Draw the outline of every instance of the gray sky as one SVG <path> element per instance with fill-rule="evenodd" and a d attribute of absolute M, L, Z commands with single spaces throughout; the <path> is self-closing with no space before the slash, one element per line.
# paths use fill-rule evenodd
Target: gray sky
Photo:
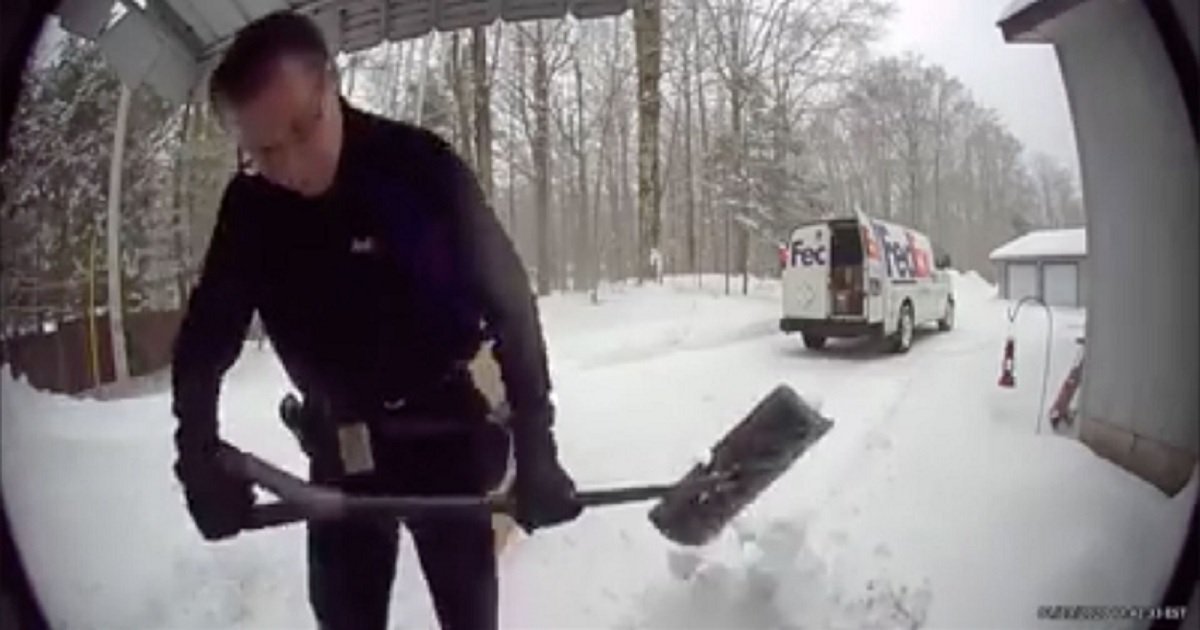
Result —
<path fill-rule="evenodd" d="M 1079 170 L 1073 128 L 1055 51 L 1049 44 L 1006 44 L 995 22 L 1013 0 L 896 0 L 898 11 L 886 36 L 878 47 L 879 51 L 893 54 L 911 50 L 940 65 L 966 85 L 979 102 L 998 111 L 1004 121 L 1029 152 L 1044 152 L 1065 165 L 1078 177 Z"/>

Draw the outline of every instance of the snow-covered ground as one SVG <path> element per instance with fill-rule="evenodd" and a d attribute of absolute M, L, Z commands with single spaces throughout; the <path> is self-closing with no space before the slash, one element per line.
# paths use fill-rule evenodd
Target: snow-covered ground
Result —
<path fill-rule="evenodd" d="M 835 422 L 834 428 L 712 544 L 696 551 L 673 547 L 648 524 L 645 505 L 589 511 L 575 523 L 514 541 L 501 556 L 502 624 L 508 628 L 893 628 L 921 627 L 1066 628 L 1071 624 L 1035 619 L 1039 604 L 1152 604 L 1162 590 L 1182 541 L 1197 482 L 1173 499 L 1099 458 L 1073 439 L 1037 431 L 1046 321 L 1042 311 L 1029 309 L 1017 320 L 1017 390 L 1000 390 L 995 383 L 1008 322 L 991 286 L 971 274 L 956 277 L 959 325 L 953 332 L 924 334 L 907 356 L 879 355 L 861 344 L 840 343 L 821 353 L 806 352 L 799 339 L 777 333 L 778 284 L 754 282 L 749 296 L 722 297 L 720 278 L 671 278 L 665 286 L 607 288 L 598 307 L 577 295 L 554 296 L 541 302 L 560 412 L 558 433 L 566 465 L 584 486 L 674 479 L 777 383 L 788 383 Z M 303 528 L 295 527 L 247 534 L 221 544 L 205 545 L 189 523 L 170 471 L 172 421 L 167 394 L 107 402 L 46 395 L 3 373 L 2 481 L 15 532 L 39 595 L 58 628 L 312 628 L 305 589 Z M 249 345 L 224 387 L 224 437 L 298 473 L 303 457 L 273 414 L 287 382 L 273 355 Z M 411 546 L 404 546 L 393 601 L 393 628 L 433 628 L 433 614 Z M 1083 322 L 1080 312 L 1056 311 L 1048 403 L 1069 367 Z"/>

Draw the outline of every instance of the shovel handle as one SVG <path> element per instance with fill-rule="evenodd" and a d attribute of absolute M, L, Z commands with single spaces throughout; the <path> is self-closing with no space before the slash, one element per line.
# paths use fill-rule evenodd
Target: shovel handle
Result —
<path fill-rule="evenodd" d="M 255 505 L 245 529 L 255 530 L 287 525 L 306 520 L 322 520 L 355 517 L 373 517 L 403 519 L 433 513 L 447 515 L 453 512 L 476 513 L 482 510 L 494 513 L 512 514 L 513 510 L 511 502 L 502 497 L 494 499 L 470 496 L 406 497 L 352 497 L 339 493 L 340 509 L 326 512 L 309 509 L 306 504 L 281 501 Z M 660 499 L 675 487 L 657 485 L 649 486 L 592 490 L 577 493 L 576 498 L 586 508 L 629 503 Z"/>
<path fill-rule="evenodd" d="M 624 487 L 581 491 L 576 493 L 576 498 L 585 508 L 645 501 L 659 499 L 675 488 L 675 486 L 667 485 L 648 485 L 644 486 Z"/>
<path fill-rule="evenodd" d="M 498 502 L 484 497 L 464 496 L 426 497 L 378 497 L 341 495 L 344 510 L 336 513 L 313 511 L 307 505 L 281 501 L 255 505 L 244 529 L 252 530 L 283 526 L 302 521 L 333 520 L 349 518 L 377 518 L 403 520 L 433 513 L 444 516 L 460 513 L 465 515 L 483 512 L 507 512 L 506 508 Z"/>
<path fill-rule="evenodd" d="M 450 516 L 455 513 L 476 514 L 481 512 L 513 514 L 514 506 L 509 497 L 454 496 L 421 497 L 417 496 L 353 496 L 336 489 L 307 482 L 251 454 L 228 448 L 219 456 L 227 469 L 276 495 L 281 501 L 254 505 L 245 529 L 256 530 L 286 525 L 307 520 L 336 520 L 348 518 L 389 518 L 402 520 L 433 513 Z M 650 485 L 581 491 L 576 494 L 577 500 L 586 508 L 659 499 L 681 486 L 677 485 Z M 686 485 L 709 486 L 722 482 L 724 477 L 699 479 Z"/>
<path fill-rule="evenodd" d="M 246 529 L 260 529 L 284 525 L 303 520 L 335 520 L 354 517 L 410 518 L 434 512 L 445 514 L 454 512 L 507 511 L 506 500 L 476 496 L 404 497 L 370 496 L 350 496 L 337 489 L 307 482 L 253 455 L 230 448 L 220 454 L 222 465 L 232 472 L 262 487 L 283 500 L 278 502 L 254 505 Z"/>

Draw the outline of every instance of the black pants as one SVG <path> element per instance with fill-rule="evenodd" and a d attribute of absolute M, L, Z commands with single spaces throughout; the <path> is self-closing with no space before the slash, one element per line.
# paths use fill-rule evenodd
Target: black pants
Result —
<path fill-rule="evenodd" d="M 311 523 L 308 533 L 309 585 L 310 600 L 321 630 L 382 630 L 386 629 L 391 589 L 396 570 L 399 533 L 397 525 L 378 522 Z M 431 520 L 406 524 L 412 534 L 421 565 L 442 630 L 494 630 L 497 626 L 497 577 L 490 518 L 484 517 L 476 520 Z"/>
<path fill-rule="evenodd" d="M 400 527 L 394 522 L 351 520 L 308 524 L 308 563 L 310 600 L 321 630 L 382 630 L 386 629 L 391 588 L 395 577 Z M 425 517 L 404 523 L 411 533 L 442 630 L 494 630 L 497 626 L 498 589 L 491 518 L 486 512 L 470 517 Z M 410 495 L 483 494 L 490 483 L 486 458 L 481 456 L 478 443 L 460 436 L 416 439 L 379 439 L 373 443 L 376 472 L 356 478 L 341 478 L 314 462 L 310 475 L 316 482 L 338 485 L 348 492 Z"/>

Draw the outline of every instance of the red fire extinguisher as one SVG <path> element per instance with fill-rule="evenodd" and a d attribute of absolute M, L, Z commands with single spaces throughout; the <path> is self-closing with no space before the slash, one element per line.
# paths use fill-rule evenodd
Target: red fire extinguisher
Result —
<path fill-rule="evenodd" d="M 1015 388 L 1015 382 L 1014 368 L 1015 362 L 1015 342 L 1014 337 L 1010 335 L 1006 340 L 1004 347 L 1001 369 L 1001 374 L 999 380 L 999 386 L 1005 388 Z"/>
<path fill-rule="evenodd" d="M 1070 427 L 1073 423 L 1074 415 L 1071 408 L 1082 379 L 1082 373 L 1084 358 L 1084 340 L 1081 336 L 1077 341 L 1079 347 L 1074 363 L 1061 387 L 1057 397 L 1050 411 L 1049 419 L 1053 428 L 1059 429 L 1062 424 Z"/>

